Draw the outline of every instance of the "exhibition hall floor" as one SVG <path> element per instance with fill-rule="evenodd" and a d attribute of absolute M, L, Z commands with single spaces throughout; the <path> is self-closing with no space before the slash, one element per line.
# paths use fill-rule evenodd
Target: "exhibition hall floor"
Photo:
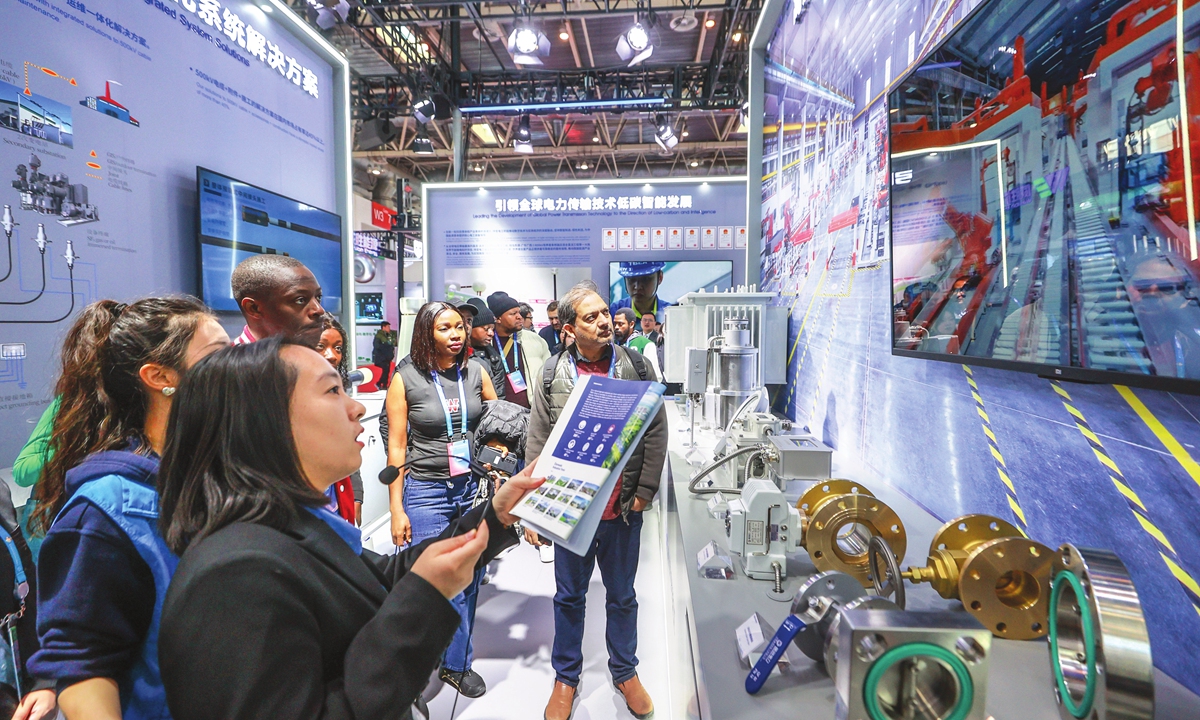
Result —
<path fill-rule="evenodd" d="M 489 691 L 476 701 L 459 696 L 453 718 L 465 720 L 527 720 L 541 718 L 555 678 L 549 657 L 554 633 L 552 600 L 555 590 L 554 563 L 540 563 L 538 551 L 524 542 L 496 562 L 496 572 L 491 582 L 480 589 L 474 636 L 474 669 L 484 677 Z M 667 688 L 668 651 L 662 593 L 664 572 L 658 542 L 660 517 L 657 508 L 645 512 L 641 560 L 636 585 L 639 602 L 639 676 L 654 700 L 657 717 L 668 718 L 683 715 L 672 708 Z M 593 574 L 587 601 L 587 622 L 583 645 L 584 665 L 580 702 L 574 720 L 605 720 L 631 717 L 619 692 L 611 685 L 605 643 L 604 590 L 598 570 Z M 457 693 L 445 685 L 429 704 L 432 720 L 450 720 Z"/>

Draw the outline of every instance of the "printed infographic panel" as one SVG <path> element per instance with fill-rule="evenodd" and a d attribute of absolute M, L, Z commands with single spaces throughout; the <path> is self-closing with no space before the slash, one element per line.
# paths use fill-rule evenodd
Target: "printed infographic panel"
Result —
<path fill-rule="evenodd" d="M 57 376 L 59 344 L 78 310 L 101 297 L 127 301 L 155 293 L 197 293 L 196 215 L 196 167 L 201 165 L 317 207 L 336 209 L 332 69 L 254 3 L 237 0 L 205 2 L 94 0 L 4 0 L 0 28 L 0 314 L 0 468 L 10 466 L 51 397 Z"/>

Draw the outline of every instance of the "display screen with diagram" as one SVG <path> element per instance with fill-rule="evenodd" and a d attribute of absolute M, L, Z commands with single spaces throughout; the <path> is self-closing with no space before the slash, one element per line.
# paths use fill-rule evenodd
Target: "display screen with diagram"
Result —
<path fill-rule="evenodd" d="M 943 45 L 896 86 L 890 97 L 894 347 L 897 353 L 1039 367 L 1075 374 L 1119 373 L 1200 380 L 1200 258 L 1195 231 L 1197 197 L 1187 161 L 1200 137 L 1200 121 L 1194 113 L 1181 128 L 1181 79 L 1186 77 L 1184 96 L 1194 94 L 1192 67 L 1200 68 L 1200 28 L 1190 15 L 1177 25 L 1173 10 L 1142 18 L 1132 32 L 1121 3 L 1056 1 L 1044 4 L 1033 14 L 1018 0 L 988 2 L 947 37 Z M 1177 67 L 1176 47 L 1183 47 L 1186 73 Z M 978 82 L 981 67 L 994 82 Z M 954 97 L 952 104 L 930 99 Z"/>
<path fill-rule="evenodd" d="M 230 275 L 238 263 L 256 254 L 279 254 L 293 257 L 302 262 L 312 271 L 322 288 L 324 308 L 336 314 L 340 312 L 342 293 L 341 219 L 338 215 L 237 180 L 203 168 L 197 168 L 197 184 L 199 217 L 198 230 L 202 298 L 211 307 L 220 311 L 239 311 L 230 287 Z"/>

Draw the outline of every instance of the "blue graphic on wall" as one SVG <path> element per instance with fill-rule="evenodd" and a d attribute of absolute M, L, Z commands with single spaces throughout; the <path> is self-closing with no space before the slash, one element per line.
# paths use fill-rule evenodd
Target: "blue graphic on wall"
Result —
<path fill-rule="evenodd" d="M 68 147 L 73 147 L 73 128 L 71 110 L 67 105 L 42 95 L 32 93 L 27 85 L 24 90 L 14 85 L 0 81 L 0 127 L 32 137 Z"/>
<path fill-rule="evenodd" d="M 103 297 L 127 302 L 150 294 L 198 293 L 195 167 L 220 160 L 223 173 L 324 208 L 336 208 L 332 68 L 257 4 L 241 0 L 190 3 L 107 0 L 39 0 L 35 2 L 5 2 L 0 35 L 0 285 L 0 469 L 11 464 L 50 398 L 57 376 L 59 346 L 70 323 L 87 304 Z"/>
<path fill-rule="evenodd" d="M 891 254 L 904 252 L 889 236 L 889 155 L 887 91 L 975 7 L 977 2 L 807 2 L 804 22 L 794 22 L 800 3 L 787 4 L 771 41 L 765 82 L 766 112 L 763 146 L 763 282 L 791 310 L 787 382 L 775 405 L 835 449 L 835 473 L 864 482 L 892 485 L 943 521 L 971 512 L 1001 516 L 1051 548 L 1065 542 L 1114 550 L 1130 569 L 1145 609 L 1156 666 L 1192 690 L 1200 692 L 1200 621 L 1196 579 L 1200 577 L 1200 474 L 1200 398 L 1115 386 L 1060 383 L 1030 375 L 891 355 L 893 297 L 888 267 Z M 1042 190 L 1052 191 L 1050 172 L 1016 179 L 1009 189 L 1019 201 L 1028 182 L 1036 199 Z M 1005 51 L 994 72 L 998 91 L 1011 71 L 1012 56 Z M 979 194 L 979 171 L 948 192 Z M 924 548 L 912 547 L 908 563 L 924 562 Z M 863 21 L 892 32 L 860 32 Z"/>

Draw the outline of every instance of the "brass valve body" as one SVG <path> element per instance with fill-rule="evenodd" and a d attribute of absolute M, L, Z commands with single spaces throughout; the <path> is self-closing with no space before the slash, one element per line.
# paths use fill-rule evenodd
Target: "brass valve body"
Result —
<path fill-rule="evenodd" d="M 1018 528 L 998 518 L 985 515 L 966 515 L 946 523 L 933 537 L 926 567 L 911 567 L 901 576 L 915 583 L 928 582 L 942 598 L 963 601 L 964 607 L 997 637 L 1022 640 L 1046 635 L 1051 574 L 1054 553 L 1046 546 L 1026 538 Z"/>
<path fill-rule="evenodd" d="M 902 521 L 892 509 L 863 486 L 850 480 L 830 479 L 816 484 L 807 490 L 798 501 L 797 508 L 801 511 L 802 545 L 808 552 L 818 572 L 838 571 L 852 576 L 865 586 L 871 582 L 866 548 L 872 536 L 877 536 L 884 540 L 897 556 L 902 558 L 906 551 L 907 537 Z"/>

